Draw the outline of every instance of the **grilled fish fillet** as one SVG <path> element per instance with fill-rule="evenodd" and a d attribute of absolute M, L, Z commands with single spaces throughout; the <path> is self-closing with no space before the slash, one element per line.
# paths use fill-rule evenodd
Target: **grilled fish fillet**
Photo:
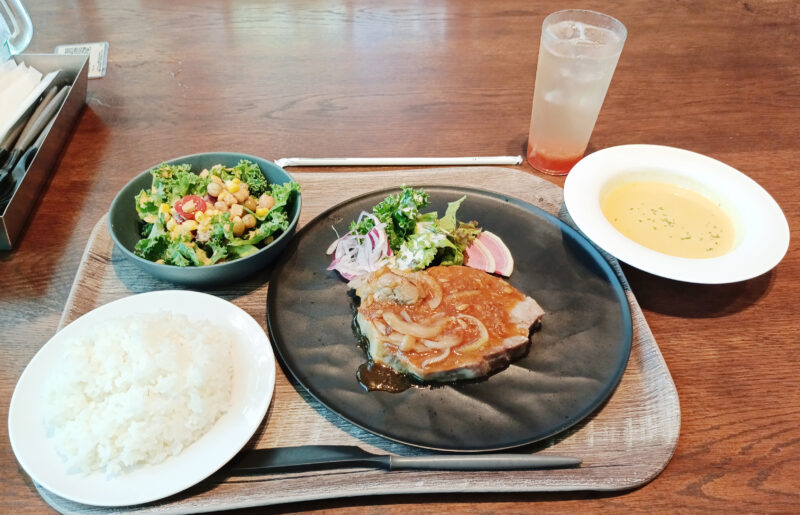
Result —
<path fill-rule="evenodd" d="M 530 330 L 541 321 L 544 312 L 534 299 L 525 295 L 500 278 L 472 268 L 461 266 L 439 266 L 416 272 L 396 271 L 386 267 L 354 280 L 349 283 L 361 300 L 356 318 L 362 333 L 369 340 L 369 351 L 372 361 L 386 365 L 403 374 L 410 374 L 423 381 L 444 382 L 482 377 L 505 367 L 513 360 L 526 353 L 530 345 Z"/>

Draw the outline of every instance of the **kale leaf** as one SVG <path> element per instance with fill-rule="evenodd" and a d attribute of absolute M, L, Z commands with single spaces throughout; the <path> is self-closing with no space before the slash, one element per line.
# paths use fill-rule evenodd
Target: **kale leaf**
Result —
<path fill-rule="evenodd" d="M 415 189 L 402 185 L 401 192 L 389 195 L 381 202 L 373 207 L 373 213 L 378 220 L 385 224 L 390 247 L 397 253 L 406 239 L 415 232 L 417 220 L 420 215 L 420 209 L 426 206 L 429 201 L 429 195 L 422 189 Z M 354 230 L 359 234 L 367 234 L 375 224 L 372 219 L 366 218 L 360 223 L 351 222 L 350 231 Z"/>
<path fill-rule="evenodd" d="M 268 191 L 269 185 L 264 175 L 258 165 L 246 160 L 241 160 L 233 169 L 240 180 L 248 184 L 250 195 L 256 199 Z"/>

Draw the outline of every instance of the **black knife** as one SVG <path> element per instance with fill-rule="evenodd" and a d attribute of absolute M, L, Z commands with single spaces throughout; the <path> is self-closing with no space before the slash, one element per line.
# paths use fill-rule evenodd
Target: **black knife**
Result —
<path fill-rule="evenodd" d="M 414 469 L 419 470 L 451 470 L 470 471 L 540 469 L 575 467 L 581 464 L 581 459 L 571 457 L 539 454 L 511 454 L 501 453 L 479 454 L 445 454 L 418 456 L 402 456 L 372 453 L 355 446 L 317 445 L 266 449 L 256 449 L 243 452 L 222 469 L 220 473 L 236 476 L 295 471 L 340 468 L 380 468 L 390 470 Z"/>

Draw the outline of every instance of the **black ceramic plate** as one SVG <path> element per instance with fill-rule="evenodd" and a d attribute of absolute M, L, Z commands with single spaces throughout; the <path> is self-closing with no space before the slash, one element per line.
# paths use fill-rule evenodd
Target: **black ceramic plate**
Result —
<path fill-rule="evenodd" d="M 352 300 L 345 282 L 336 272 L 325 270 L 331 260 L 325 250 L 336 237 L 332 226 L 342 235 L 361 211 L 369 211 L 392 190 L 379 191 L 350 200 L 321 214 L 297 234 L 272 272 L 267 301 L 269 333 L 285 368 L 320 402 L 354 424 L 389 439 L 424 448 L 453 451 L 487 451 L 514 447 L 544 439 L 572 426 L 595 410 L 614 390 L 626 366 L 632 343 L 632 322 L 625 294 L 612 268 L 584 237 L 556 218 L 525 202 L 493 193 L 453 187 L 426 187 L 432 201 L 427 209 L 444 213 L 448 202 L 467 196 L 458 213 L 459 220 L 478 220 L 481 226 L 503 238 L 516 261 L 510 284 L 537 300 L 545 312 L 541 330 L 535 333 L 529 354 L 485 381 L 430 388 L 412 388 L 400 393 L 368 392 L 357 382 L 356 371 L 367 360 L 351 329 Z"/>

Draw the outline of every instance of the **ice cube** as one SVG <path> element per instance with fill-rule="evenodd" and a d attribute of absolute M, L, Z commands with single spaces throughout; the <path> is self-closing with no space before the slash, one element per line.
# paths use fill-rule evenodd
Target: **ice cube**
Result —
<path fill-rule="evenodd" d="M 612 31 L 603 28 L 591 26 L 586 26 L 583 39 L 589 44 L 596 45 L 608 45 L 616 43 L 618 39 Z"/>
<path fill-rule="evenodd" d="M 571 21 L 562 21 L 547 27 L 548 31 L 557 38 L 563 40 L 568 40 L 578 38 L 581 36 L 582 30 L 582 23 Z"/>

